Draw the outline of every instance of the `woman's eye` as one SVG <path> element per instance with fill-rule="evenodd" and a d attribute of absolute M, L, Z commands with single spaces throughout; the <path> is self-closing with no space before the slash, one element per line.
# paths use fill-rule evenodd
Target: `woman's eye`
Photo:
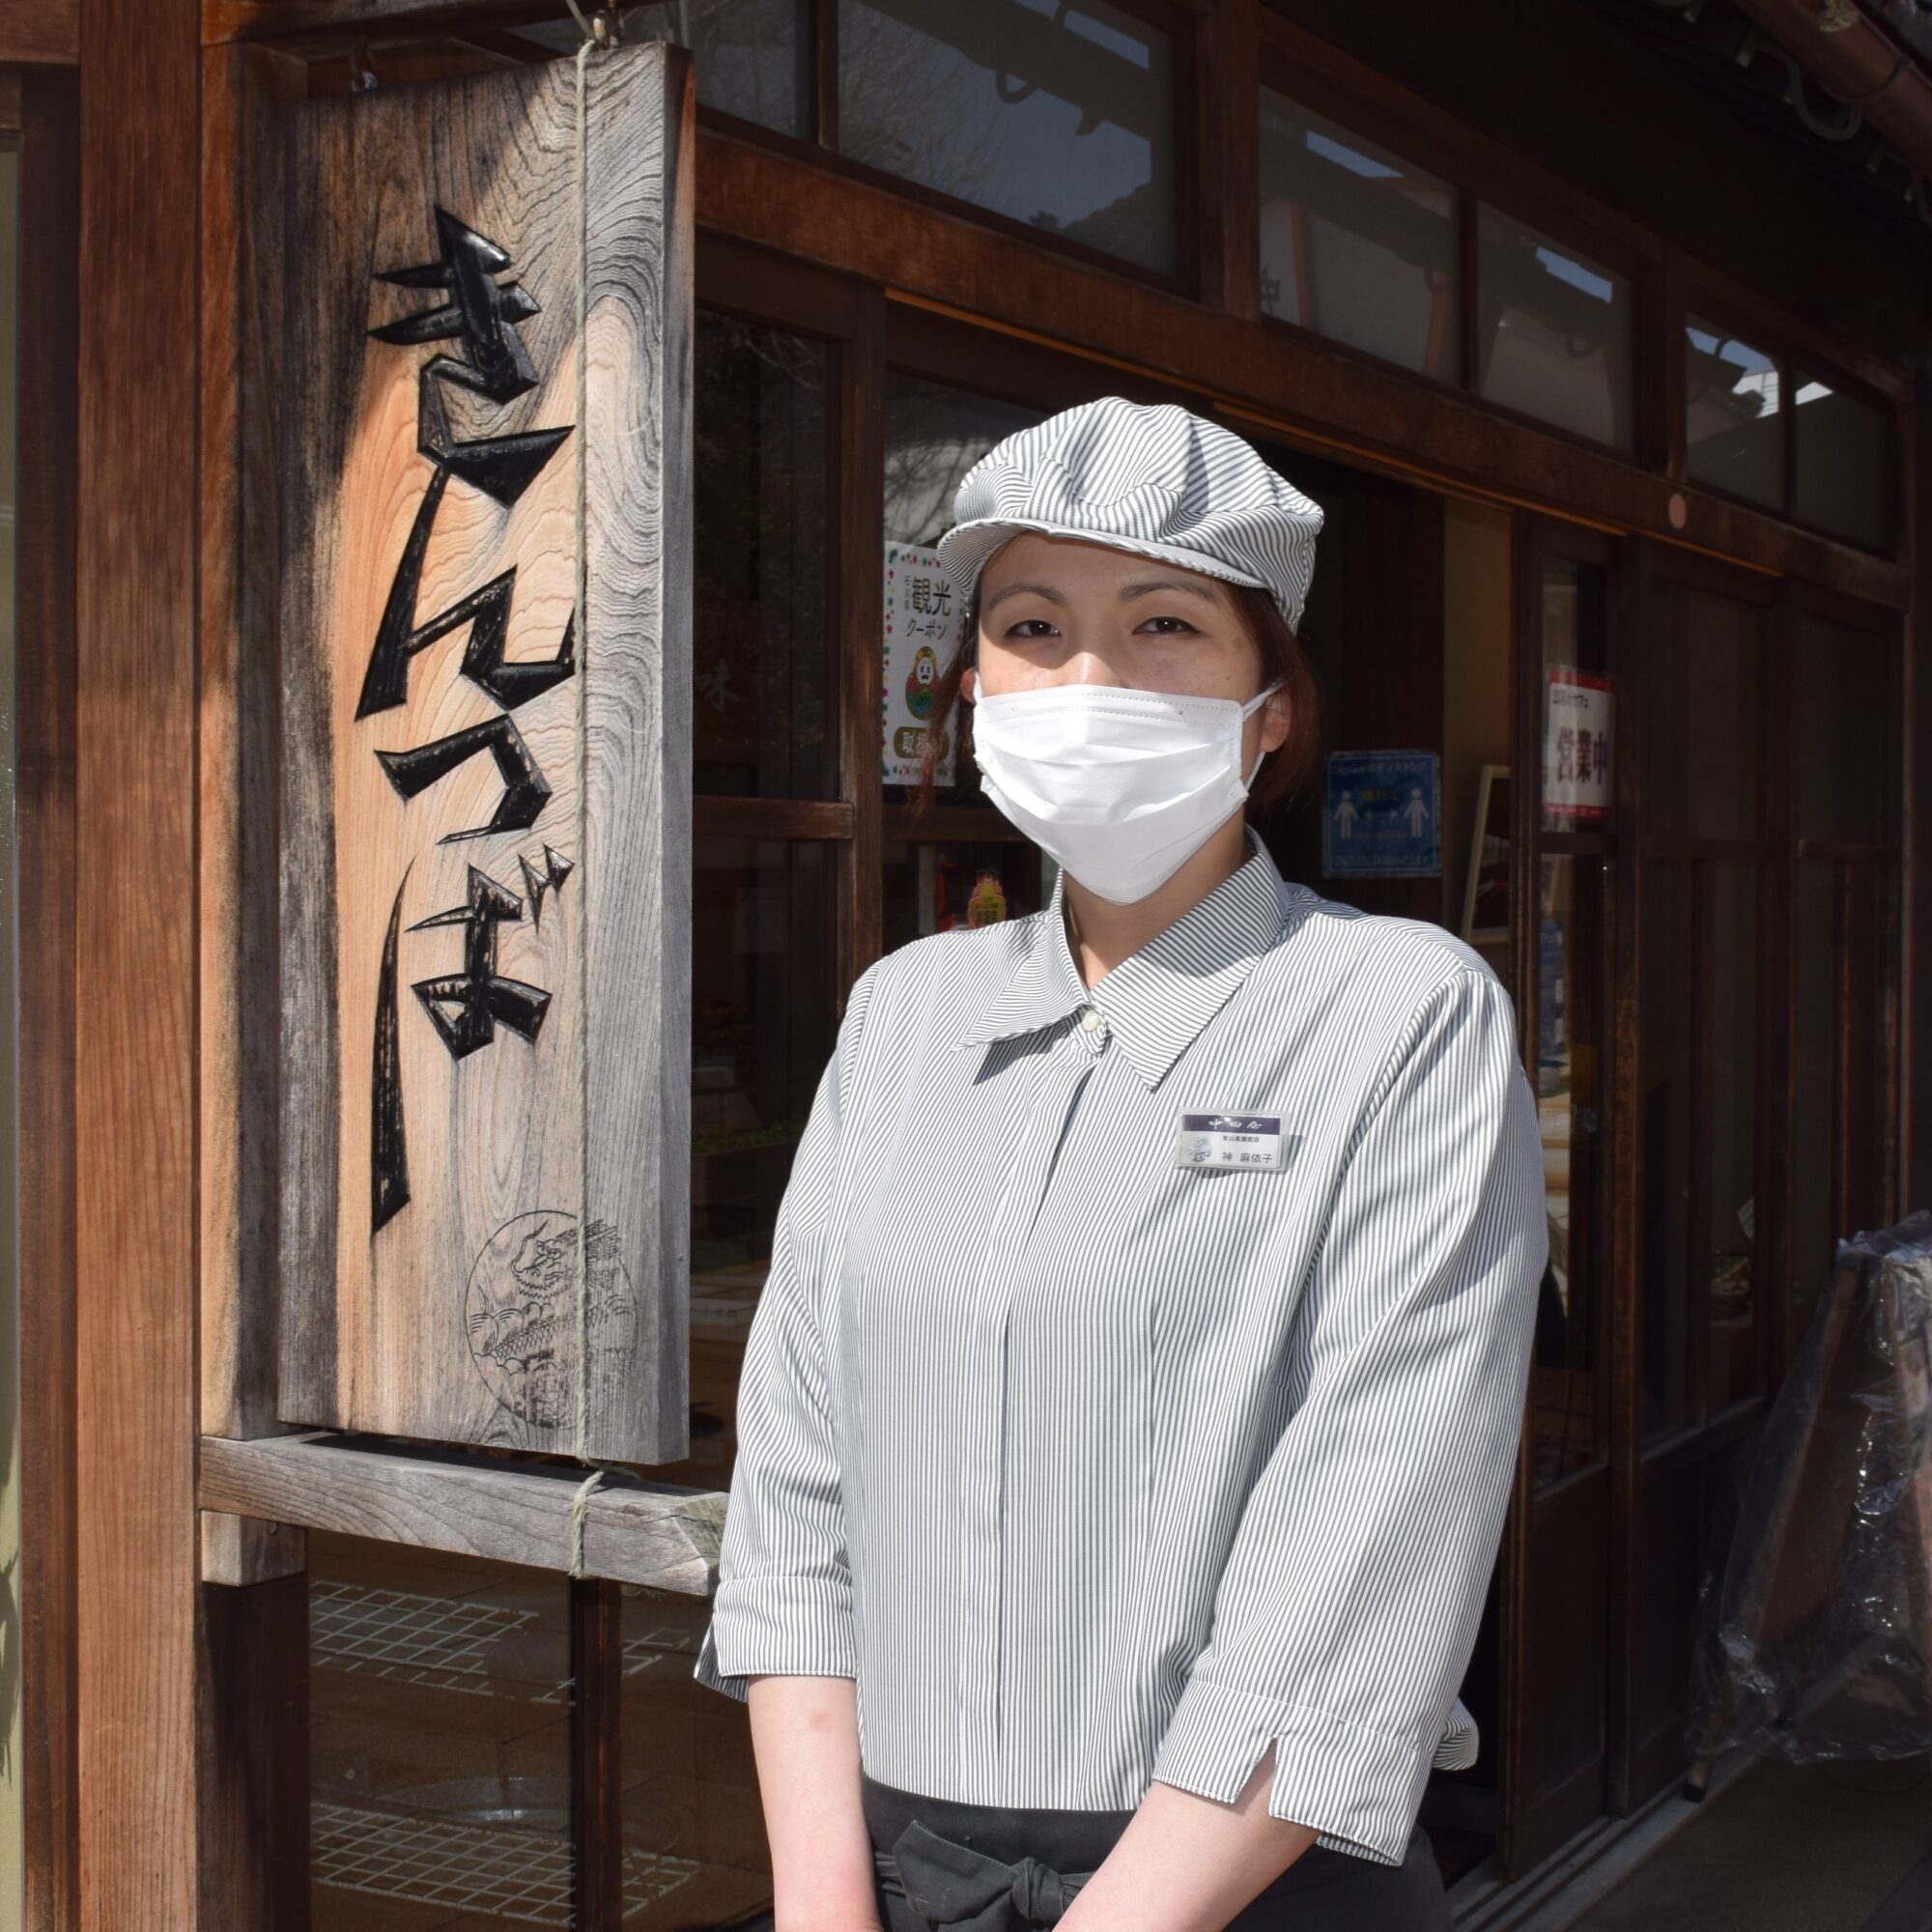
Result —
<path fill-rule="evenodd" d="M 1153 634 L 1163 636 L 1178 636 L 1193 634 L 1196 628 L 1183 619 L 1174 615 L 1163 615 L 1151 618 L 1140 628 L 1156 627 Z"/>
<path fill-rule="evenodd" d="M 1019 620 L 1009 628 L 1009 637 L 1029 639 L 1049 634 L 1054 630 L 1050 620 L 1038 619 Z"/>

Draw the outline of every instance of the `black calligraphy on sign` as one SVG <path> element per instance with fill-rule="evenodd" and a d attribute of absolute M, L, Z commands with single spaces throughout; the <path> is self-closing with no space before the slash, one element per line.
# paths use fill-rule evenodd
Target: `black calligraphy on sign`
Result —
<path fill-rule="evenodd" d="M 549 991 L 496 974 L 497 926 L 522 919 L 522 901 L 473 866 L 469 868 L 467 904 L 420 920 L 408 929 L 413 931 L 445 925 L 461 925 L 465 931 L 465 972 L 416 981 L 413 988 L 453 1058 L 460 1059 L 493 1043 L 498 1022 L 534 1042 L 552 997 Z"/>
<path fill-rule="evenodd" d="M 439 255 L 429 263 L 378 273 L 377 281 L 436 296 L 430 305 L 368 331 L 377 340 L 405 347 L 444 345 L 425 362 L 418 376 L 418 448 L 433 469 L 394 573 L 367 665 L 355 715 L 357 722 L 408 703 L 412 661 L 426 647 L 469 625 L 460 671 L 499 705 L 501 715 L 415 747 L 375 753 L 397 795 L 411 801 L 474 756 L 489 754 L 502 781 L 502 793 L 488 822 L 441 835 L 439 844 L 533 827 L 553 793 L 510 713 L 576 674 L 574 613 L 552 658 L 512 661 L 505 654 L 518 570 L 513 565 L 426 619 L 416 615 L 422 572 L 437 519 L 451 479 L 508 509 L 526 492 L 576 425 L 459 441 L 451 430 L 445 384 L 500 408 L 532 389 L 540 380 L 517 326 L 540 312 L 534 299 L 508 271 L 513 260 L 503 248 L 439 206 L 435 212 Z M 454 1062 L 495 1043 L 501 1026 L 535 1043 L 552 994 L 496 972 L 498 926 L 522 921 L 525 900 L 472 865 L 465 904 L 418 921 L 408 931 L 457 925 L 464 931 L 463 971 L 413 981 L 418 1000 Z M 402 885 L 398 885 L 380 963 L 372 1091 L 371 1184 L 372 1235 L 408 1205 L 410 1188 L 400 1072 L 399 942 Z M 546 890 L 558 895 L 574 863 L 545 843 L 539 864 L 519 855 L 535 926 Z"/>

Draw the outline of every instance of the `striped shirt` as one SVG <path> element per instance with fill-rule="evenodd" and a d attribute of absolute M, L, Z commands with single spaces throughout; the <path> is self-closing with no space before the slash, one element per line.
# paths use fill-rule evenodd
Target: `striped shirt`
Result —
<path fill-rule="evenodd" d="M 1435 924 L 1358 912 L 1284 879 L 1251 826 L 1246 862 L 1185 914 L 1087 988 L 1066 941 L 1061 881 L 1041 914 L 922 938 L 882 957 L 857 980 L 794 1162 L 744 1361 L 718 1587 L 694 1675 L 735 1698 L 759 1672 L 855 1677 L 861 1763 L 873 1778 L 936 1797 L 998 1805 L 1134 1809 L 1153 1778 L 1230 1803 L 1273 1743 L 1269 1813 L 1317 1829 L 1322 1846 L 1400 1864 L 1431 1769 L 1474 1762 L 1476 1726 L 1456 1693 L 1472 1649 L 1513 1480 L 1547 1233 L 1536 1105 L 1517 1055 L 1510 999 L 1481 956 Z M 1185 1166 L 1182 1116 L 1280 1123 L 1280 1166 Z"/>

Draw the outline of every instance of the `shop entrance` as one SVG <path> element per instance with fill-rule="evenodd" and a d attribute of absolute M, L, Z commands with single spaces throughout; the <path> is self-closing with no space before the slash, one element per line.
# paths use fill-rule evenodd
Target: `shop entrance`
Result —
<path fill-rule="evenodd" d="M 1623 543 L 1527 518 L 1520 524 L 1518 764 L 1540 781 L 1520 807 L 1515 880 L 1536 919 L 1516 923 L 1513 981 L 1542 1110 L 1551 1235 L 1510 1576 L 1520 1641 L 1508 1656 L 1509 1746 L 1500 1855 L 1506 1874 L 1528 1868 L 1602 1810 L 1626 1814 L 1683 1773 L 1700 1591 L 1721 1551 L 1740 1466 L 1827 1280 L 1833 1239 L 1893 1217 L 1898 815 L 1889 774 L 1899 704 L 1897 623 L 1883 612 L 1641 539 Z"/>

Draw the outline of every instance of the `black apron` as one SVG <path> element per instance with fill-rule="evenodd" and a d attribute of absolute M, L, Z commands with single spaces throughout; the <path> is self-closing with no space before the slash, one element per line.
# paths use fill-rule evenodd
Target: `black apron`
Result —
<path fill-rule="evenodd" d="M 862 1774 L 862 1801 L 873 1849 L 878 1912 L 886 1932 L 1023 1932 L 1057 1922 L 1085 1880 L 1099 1866 L 1134 1815 L 1132 1811 L 983 1806 L 904 1792 Z M 1225 1932 L 1448 1932 L 1451 1924 L 1442 1882 L 1428 1836 L 1418 1823 L 1399 1868 L 1315 1844 L 1229 1922 Z"/>

